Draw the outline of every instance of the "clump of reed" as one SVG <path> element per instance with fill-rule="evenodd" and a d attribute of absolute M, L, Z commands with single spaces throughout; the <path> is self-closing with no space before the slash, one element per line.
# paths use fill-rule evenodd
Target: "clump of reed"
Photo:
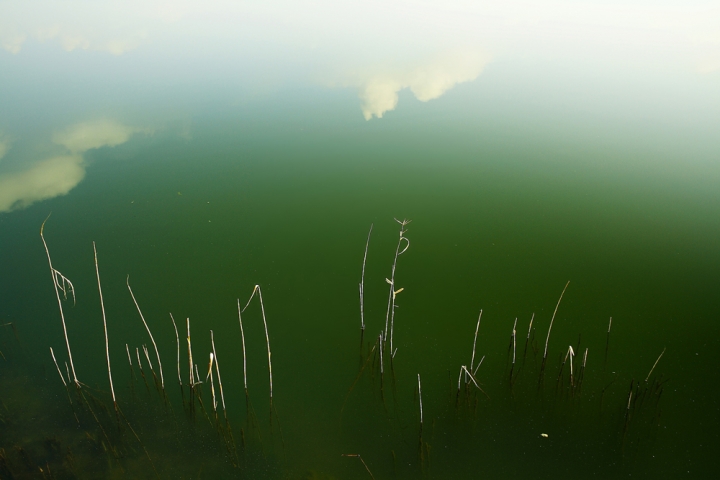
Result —
<path fill-rule="evenodd" d="M 358 375 L 349 390 L 342 407 L 372 358 L 374 374 L 376 356 L 379 357 L 380 382 L 382 396 L 385 370 L 383 365 L 389 351 L 391 364 L 397 350 L 393 343 L 395 299 L 404 288 L 396 288 L 396 270 L 398 257 L 407 251 L 410 243 L 406 236 L 409 220 L 397 221 L 400 225 L 400 232 L 392 267 L 390 278 L 386 280 L 390 287 L 385 325 L 362 364 Z M 190 331 L 190 319 L 187 317 L 188 377 L 190 387 L 203 409 L 200 384 L 209 383 L 216 429 L 221 432 L 223 427 L 218 422 L 218 408 L 221 403 L 228 434 L 230 429 L 213 330 L 209 330 L 212 350 L 208 355 L 209 361 L 205 382 L 201 381 L 198 365 L 194 363 Z M 66 391 L 74 383 L 79 386 L 72 362 L 61 296 L 66 300 L 69 293 L 75 298 L 75 290 L 70 281 L 54 269 L 41 227 L 41 235 L 46 251 L 61 314 L 69 361 L 65 363 L 66 377 L 63 373 L 52 348 L 50 348 L 52 358 Z M 649 383 L 654 372 L 665 352 L 664 348 L 643 382 L 632 381 L 624 405 L 624 431 L 628 431 L 634 412 L 638 411 L 647 398 L 659 398 L 664 390 L 662 377 Z M 262 292 L 259 285 L 255 285 L 249 299 L 243 309 L 239 298 L 237 303 L 243 358 L 243 383 L 249 411 L 248 378 L 245 338 L 242 315 L 257 294 L 262 317 L 267 348 L 271 426 L 273 413 L 273 382 L 272 359 L 268 326 Z M 477 377 L 477 373 L 486 356 L 476 363 L 479 330 L 484 310 L 480 310 L 475 328 L 469 368 L 466 363 L 460 366 L 457 385 L 457 396 L 459 400 L 464 380 L 466 391 L 471 390 L 473 386 L 489 399 Z M 569 388 L 573 394 L 581 388 L 585 375 L 589 349 L 585 348 L 581 365 L 574 361 L 575 353 L 581 354 L 579 339 L 577 347 L 569 346 L 559 360 L 558 384 L 565 381 L 564 372 L 565 364 L 569 362 Z M 105 349 L 110 389 L 116 413 L 124 418 L 115 394 L 110 363 L 108 328 L 98 264 L 97 250 L 94 241 L 95 265 L 105 336 Z M 128 276 L 125 282 L 155 350 L 160 379 L 156 377 L 151 354 L 146 345 L 142 345 L 145 358 L 158 387 L 164 391 L 164 379 L 158 347 L 131 288 Z M 516 370 L 518 377 L 525 364 L 517 368 L 517 339 L 518 317 L 513 324 L 506 363 L 511 359 L 510 376 L 511 386 Z M 364 302 L 364 277 L 369 243 L 372 230 L 372 224 L 367 238 L 359 287 L 360 301 L 361 331 L 366 329 Z M 570 282 L 568 281 L 561 293 L 550 322 L 540 368 L 541 382 L 543 377 L 549 350 L 549 338 L 559 306 Z M 423 433 L 426 424 L 430 426 L 424 415 L 421 376 L 417 373 L 417 391 L 419 403 L 419 420 L 420 444 L 423 449 Z M 176 351 L 178 380 L 182 390 L 183 384 L 181 368 L 179 332 L 172 313 L 170 315 L 176 336 Z M 533 312 L 528 328 L 523 356 L 524 361 L 533 330 L 534 316 Z M 139 348 L 135 348 L 138 365 L 141 375 L 145 378 Z M 81 395 L 88 409 L 96 405 L 94 400 Z M 129 347 L 126 342 L 126 351 L 133 376 L 133 361 Z M 359 458 L 371 476 L 371 472 L 359 454 L 346 454 L 346 456 Z M 606 350 L 607 354 L 612 317 L 607 330 Z M 98 424 L 102 426 L 95 413 L 96 407 L 92 412 Z M 109 444 L 111 436 L 104 432 Z M 537 346 L 533 343 L 533 349 L 537 352 Z M 214 387 L 216 376 L 218 388 Z M 451 380 L 451 393 L 454 376 Z M 133 429 L 133 434 L 140 440 Z M 476 392 L 475 401 L 479 397 Z"/>
<path fill-rule="evenodd" d="M 58 270 L 54 268 L 48 247 L 44 237 L 44 228 L 45 224 L 49 218 L 49 215 L 42 224 L 40 231 L 40 235 L 47 257 L 52 281 L 58 304 L 68 355 L 73 377 L 73 381 L 76 387 L 80 388 L 80 383 L 77 377 L 73 361 L 72 354 L 68 337 L 62 301 L 60 297 L 61 290 L 66 301 L 68 292 L 72 294 L 74 304 L 76 300 L 75 295 L 75 289 L 71 281 Z"/>

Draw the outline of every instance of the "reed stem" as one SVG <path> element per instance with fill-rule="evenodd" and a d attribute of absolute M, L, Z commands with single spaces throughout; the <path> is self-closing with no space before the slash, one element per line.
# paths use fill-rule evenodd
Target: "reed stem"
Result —
<path fill-rule="evenodd" d="M 220 393 L 224 416 L 227 418 L 223 389 L 219 369 L 219 364 L 214 342 L 214 334 L 211 329 L 211 341 L 216 371 L 218 379 Z"/>
<path fill-rule="evenodd" d="M 666 350 L 666 347 L 665 347 L 655 362 L 653 366 L 645 380 L 646 384 L 648 382 L 649 378 L 657 365 L 661 358 L 664 354 Z"/>
<path fill-rule="evenodd" d="M 75 289 L 71 282 L 57 270 L 53 267 L 48 247 L 44 237 L 44 225 L 49 217 L 49 215 L 41 225 L 40 234 L 47 256 L 52 279 L 59 308 L 68 354 L 70 364 L 72 371 L 74 383 L 79 389 L 80 383 L 76 375 L 70 347 L 61 299 L 59 293 L 61 289 L 64 293 L 66 298 L 67 293 L 66 285 L 72 292 L 74 301 L 75 299 Z M 58 276 L 62 282 L 62 286 L 58 286 Z"/>
<path fill-rule="evenodd" d="M 384 339 L 387 345 L 388 328 L 388 324 L 390 328 L 390 351 L 392 354 L 393 348 L 394 313 L 395 307 L 395 297 L 401 290 L 395 291 L 395 277 L 397 258 L 405 252 L 409 248 L 410 242 L 403 234 L 406 233 L 405 226 L 412 221 L 405 219 L 401 221 L 396 219 L 394 220 L 400 224 L 400 231 L 398 243 L 396 249 L 395 255 L 391 272 L 391 278 L 386 280 L 390 287 L 390 292 L 388 300 L 388 307 L 386 315 L 386 323 L 384 333 Z M 404 239 L 406 243 L 405 247 L 401 252 L 400 249 L 400 248 Z"/>
<path fill-rule="evenodd" d="M 213 364 L 214 358 L 214 354 L 211 352 L 209 355 L 209 366 L 208 373 L 206 377 L 206 381 L 210 377 L 213 408 L 213 410 L 216 414 L 216 409 L 217 405 L 214 386 L 214 379 L 212 371 Z"/>
<path fill-rule="evenodd" d="M 156 352 L 161 378 L 161 386 L 164 391 L 164 379 L 162 367 L 158 349 L 156 343 L 147 323 L 146 322 L 130 286 L 129 283 L 129 274 L 127 277 L 127 286 L 130 293 L 137 309 L 145 327 L 150 337 Z"/>
<path fill-rule="evenodd" d="M 94 256 L 97 280 L 103 319 L 105 337 L 106 355 L 109 381 L 114 407 L 117 413 L 118 408 L 113 383 L 111 371 L 111 366 L 109 354 L 109 346 L 107 325 L 101 286 L 96 247 L 94 240 L 93 243 Z"/>
<path fill-rule="evenodd" d="M 189 317 L 187 320 L 187 341 L 188 349 L 189 371 L 189 383 L 191 388 L 194 388 L 195 382 L 193 368 L 192 351 L 191 346 L 190 323 Z"/>
<path fill-rule="evenodd" d="M 475 354 L 476 350 L 476 344 L 483 310 L 481 308 L 479 315 L 477 323 L 474 337 L 472 353 L 470 370 L 473 370 Z"/>
<path fill-rule="evenodd" d="M 472 375 L 475 376 L 480 367 L 484 360 L 485 356 L 483 356 L 476 367 L 475 366 L 475 370 L 473 370 Z"/>
<path fill-rule="evenodd" d="M 553 314 L 550 325 L 548 331 L 544 353 L 543 358 L 544 360 L 547 356 L 548 346 L 551 330 L 554 320 L 556 314 L 560 303 L 565 292 L 570 282 L 571 281 L 568 281 L 565 286 L 561 294 Z"/>
<path fill-rule="evenodd" d="M 56 366 L 58 372 L 60 376 L 62 382 L 67 389 L 67 384 L 65 380 L 59 367 L 52 348 L 51 346 L 50 349 L 51 355 Z"/>
<path fill-rule="evenodd" d="M 265 312 L 261 289 L 259 285 L 255 285 L 253 292 L 245 307 L 244 306 L 243 311 L 245 310 L 254 296 L 256 292 L 258 293 L 261 306 L 261 310 L 265 329 L 268 357 L 269 372 L 270 394 L 270 400 L 272 403 L 273 390 L 272 373 L 270 344 Z"/>
<path fill-rule="evenodd" d="M 246 358 L 246 353 L 244 331 L 241 316 L 241 311 L 239 299 L 237 300 L 238 308 L 238 313 L 241 335 L 242 346 L 243 358 L 243 368 L 244 386 L 246 395 L 247 397 L 248 391 L 247 379 Z"/>
<path fill-rule="evenodd" d="M 529 341 L 530 336 L 532 328 L 533 320 L 534 322 L 534 312 L 533 312 L 529 326 L 528 331 L 527 338 L 525 339 Z"/>
<path fill-rule="evenodd" d="M 362 268 L 361 281 L 359 285 L 360 301 L 361 330 L 365 330 L 364 315 L 364 278 L 366 261 L 369 244 L 369 242 L 373 227 L 372 223 L 367 238 L 366 245 L 364 255 Z"/>
<path fill-rule="evenodd" d="M 180 347 L 179 336 L 177 328 L 176 323 L 172 314 L 171 312 L 170 315 L 174 328 L 176 334 L 177 354 L 177 371 L 179 383 L 182 388 L 181 372 L 180 365 Z"/>
<path fill-rule="evenodd" d="M 373 480 L 374 480 L 374 477 L 367 465 L 362 458 L 360 454 L 341 454 L 341 456 L 350 457 L 355 457 L 359 458 L 362 463 Z"/>
<path fill-rule="evenodd" d="M 421 381 L 420 374 L 418 374 L 418 391 L 419 397 L 420 417 L 420 426 L 422 430 L 423 422 L 423 413 L 422 398 L 421 385 Z"/>
<path fill-rule="evenodd" d="M 514 324 L 512 332 L 513 357 L 512 364 L 514 367 L 516 360 L 516 333 L 517 319 L 516 317 Z M 472 365 L 471 368 L 472 370 Z"/>

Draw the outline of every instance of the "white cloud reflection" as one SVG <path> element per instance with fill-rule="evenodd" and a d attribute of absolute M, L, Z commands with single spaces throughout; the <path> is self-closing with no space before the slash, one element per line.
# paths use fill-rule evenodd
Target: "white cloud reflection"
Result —
<path fill-rule="evenodd" d="M 25 163 L 23 170 L 0 173 L 0 213 L 26 207 L 36 202 L 66 194 L 82 181 L 85 175 L 86 165 L 83 155 L 88 150 L 119 145 L 127 141 L 133 133 L 141 130 L 108 120 L 101 120 L 94 122 L 80 123 L 54 135 L 52 141 L 68 152 L 35 162 Z M 7 145 L 0 142 L 0 155 L 5 153 L 1 150 Z"/>
<path fill-rule="evenodd" d="M 424 102 L 438 98 L 457 84 L 474 80 L 478 77 L 489 59 L 487 55 L 480 53 L 446 53 L 431 60 L 409 68 L 374 74 L 363 79 L 358 82 L 362 113 L 365 119 L 369 120 L 374 117 L 381 118 L 385 112 L 394 110 L 398 101 L 398 91 L 408 87 L 417 99 Z"/>
<path fill-rule="evenodd" d="M 0 55 L 38 51 L 38 45 L 60 56 L 47 46 L 57 46 L 78 56 L 83 51 L 104 52 L 115 56 L 135 52 L 116 62 L 124 68 L 119 75 L 137 79 L 138 83 L 178 84 L 179 80 L 195 85 L 220 79 L 231 85 L 267 90 L 293 82 L 349 86 L 357 89 L 364 118 L 380 117 L 397 106 L 398 92 L 408 87 L 421 102 L 436 98 L 459 83 L 471 81 L 479 75 L 486 60 L 427 60 L 444 51 L 486 51 L 500 63 L 560 64 L 581 70 L 589 65 L 609 75 L 619 75 L 631 68 L 647 74 L 650 83 L 654 74 L 711 74 L 720 70 L 720 8 L 717 1 L 689 0 L 682 2 L 576 0 L 414 0 L 328 0 L 294 1 L 286 0 L 201 2 L 196 0 L 76 0 L 31 2 L 24 0 L 7 0 L 0 3 Z M 80 65 L 93 71 L 113 64 L 94 55 L 66 63 L 68 70 Z"/>
<path fill-rule="evenodd" d="M 120 124 L 110 120 L 101 120 L 93 122 L 81 123 L 72 126 L 64 131 L 56 133 L 53 137 L 53 142 L 66 148 L 71 152 L 76 153 L 82 153 L 88 150 L 107 146 L 112 147 L 126 142 L 133 133 L 139 131 L 139 129 Z"/>

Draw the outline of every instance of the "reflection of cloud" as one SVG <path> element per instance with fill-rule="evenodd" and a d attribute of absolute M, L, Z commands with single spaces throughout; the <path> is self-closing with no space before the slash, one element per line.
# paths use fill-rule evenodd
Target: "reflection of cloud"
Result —
<path fill-rule="evenodd" d="M 27 37 L 22 34 L 13 33 L 11 34 L 7 34 L 0 37 L 0 46 L 4 49 L 13 54 L 17 54 L 20 50 Z"/>
<path fill-rule="evenodd" d="M 409 88 L 418 100 L 425 102 L 439 97 L 457 84 L 473 80 L 478 77 L 489 59 L 486 55 L 478 53 L 472 54 L 454 54 L 446 55 L 435 60 L 414 67 L 388 74 L 375 74 L 360 82 L 359 95 L 362 103 L 361 108 L 366 121 L 374 117 L 381 118 L 385 112 L 393 110 L 396 106 L 398 101 L 398 92 L 405 88 Z"/>
<path fill-rule="evenodd" d="M 148 34 L 157 23 L 158 15 L 153 13 L 153 7 L 139 2 L 92 2 L 80 1 L 44 2 L 40 8 L 35 2 L 16 2 L 0 2 L 0 47 L 13 54 L 19 53 L 26 41 L 31 40 L 42 42 L 57 42 L 65 51 L 84 50 L 108 52 L 115 55 L 120 55 L 136 48 L 146 41 Z"/>
<path fill-rule="evenodd" d="M 115 146 L 126 142 L 137 129 L 107 120 L 102 120 L 97 122 L 83 123 L 75 125 L 60 133 L 55 134 L 53 138 L 54 143 L 65 147 L 70 153 L 52 157 L 33 164 L 24 170 L 0 174 L 0 212 L 26 207 L 35 202 L 66 194 L 84 178 L 86 166 L 82 154 L 88 150 L 109 146 Z M 3 149 L 7 145 L 0 140 L 0 153 L 4 154 Z"/>
<path fill-rule="evenodd" d="M 85 174 L 85 170 L 80 154 L 54 157 L 37 163 L 27 170 L 8 174 L 0 175 L 0 212 L 28 206 L 34 202 L 66 194 L 82 180 Z"/>
<path fill-rule="evenodd" d="M 105 146 L 115 146 L 123 143 L 127 141 L 132 133 L 136 132 L 138 129 L 107 120 L 100 120 L 100 121 L 77 124 L 62 132 L 56 133 L 53 137 L 54 143 L 64 146 L 73 153 L 81 153 L 90 149 L 99 148 Z"/>

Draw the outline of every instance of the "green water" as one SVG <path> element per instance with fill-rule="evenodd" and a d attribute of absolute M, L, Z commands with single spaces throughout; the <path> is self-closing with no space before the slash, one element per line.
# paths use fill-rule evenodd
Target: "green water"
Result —
<path fill-rule="evenodd" d="M 232 33 L 221 21 L 159 28 L 125 53 L 92 42 L 75 50 L 65 37 L 30 32 L 17 52 L 0 17 L 0 272 L 0 478 L 442 478 L 711 478 L 718 448 L 720 355 L 720 204 L 717 126 L 720 116 L 717 70 L 699 74 L 681 62 L 585 55 L 539 41 L 546 53 L 492 31 L 480 44 L 494 56 L 470 74 L 442 56 L 441 35 L 428 29 L 426 43 L 372 41 L 288 47 L 295 30 L 267 33 Z M 64 387 L 49 353 L 52 347 L 66 382 L 67 347 L 40 229 L 47 217 L 44 232 L 54 267 L 74 283 L 76 297 L 62 302 L 79 388 Z M 366 120 L 374 72 L 398 77 L 397 104 Z M 397 220 L 407 219 L 407 250 L 396 259 L 393 351 L 376 343 L 385 327 L 394 257 L 401 229 Z M 108 378 L 103 325 L 92 244 L 97 246 L 115 394 L 121 414 L 114 411 Z M 246 304 L 256 284 L 261 287 L 272 361 L 272 402 L 265 328 L 257 295 L 243 313 L 244 352 L 237 307 Z M 162 363 L 164 390 L 153 377 L 142 346 L 160 377 L 155 350 L 126 286 L 129 281 L 156 343 Z M 213 331 L 226 411 L 216 382 L 217 416 L 207 373 Z M 193 359 L 203 382 L 190 389 L 185 321 L 190 318 Z M 473 366 L 480 389 L 459 370 L 470 365 L 478 313 L 482 311 Z M 371 226 L 364 280 L 364 332 L 361 326 L 359 290 L 366 242 Z M 437 67 L 451 85 L 430 99 L 431 87 Z M 181 381 L 177 377 L 177 343 L 170 313 L 179 328 Z M 217 26 L 219 36 L 204 41 L 207 25 Z M 339 28 L 327 38 L 352 36 Z M 247 362 L 247 396 L 244 388 L 243 357 Z M 557 306 L 545 359 L 546 338 Z M 563 364 L 570 346 L 576 355 Z M 463 25 L 455 16 L 446 25 Z"/>
<path fill-rule="evenodd" d="M 707 427 L 717 421 L 717 248 L 716 194 L 699 179 L 691 191 L 682 179 L 631 170 L 616 151 L 594 153 L 616 164 L 601 166 L 574 151 L 487 141 L 400 124 L 394 133 L 360 124 L 302 134 L 289 128 L 269 128 L 265 134 L 244 131 L 242 118 L 208 119 L 191 140 L 178 141 L 171 133 L 136 138 L 121 146 L 93 151 L 86 178 L 70 194 L 2 215 L 2 319 L 17 327 L 17 340 L 9 326 L 2 330 L 5 452 L 22 444 L 37 464 L 73 471 L 60 454 L 48 457 L 47 437 L 74 450 L 76 474 L 152 476 L 152 466 L 127 427 L 118 433 L 113 413 L 101 413 L 100 423 L 110 432 L 107 439 L 71 388 L 72 408 L 48 352 L 53 347 L 61 364 L 66 360 L 62 327 L 38 230 L 49 212 L 45 233 L 55 267 L 74 282 L 78 303 L 64 302 L 69 337 L 79 380 L 112 411 L 104 355 L 103 329 L 91 243 L 96 241 L 107 316 L 113 377 L 119 405 L 145 445 L 159 476 L 248 475 L 254 478 L 363 478 L 367 473 L 360 462 L 340 455 L 360 453 L 376 478 L 527 477 L 553 478 L 562 473 L 602 478 L 707 472 L 718 433 Z M 198 405 L 190 413 L 184 321 L 191 318 L 193 357 L 204 377 L 213 329 L 233 441 L 219 434 Z M 408 219 L 409 248 L 398 260 L 394 344 L 398 349 L 394 361 L 365 360 L 385 322 L 389 276 L 400 227 L 392 218 Z M 125 285 L 127 275 L 159 347 L 167 393 L 165 405 L 150 378 L 146 389 L 137 369 L 132 378 L 124 346 L 153 348 Z M 259 305 L 252 303 L 244 313 L 250 416 L 244 394 L 237 298 L 245 305 L 256 283 L 262 286 L 273 359 L 273 409 L 270 413 L 266 345 Z M 477 313 L 483 308 L 476 358 L 486 357 L 476 376 L 487 397 L 470 384 L 457 392 L 458 367 L 469 364 Z M 648 385 L 663 377 L 662 395 L 646 394 L 626 419 L 630 381 L 641 382 L 666 347 Z M 559 381 L 559 362 L 570 344 L 575 348 L 574 383 L 586 347 L 589 355 L 580 387 L 571 388 L 567 364 Z M 365 331 L 361 350 L 358 287 L 367 232 L 372 223 L 365 279 Z M 570 284 L 555 317 L 543 382 L 539 381 L 545 337 L 558 298 L 567 280 Z M 168 312 L 179 321 L 185 402 L 177 384 L 175 334 Z M 516 366 L 510 384 L 512 326 L 517 316 Z M 423 429 L 419 428 L 418 372 L 422 377 Z M 210 387 L 201 385 L 203 404 L 210 410 Z M 531 341 L 525 350 L 529 320 L 535 313 Z M 118 454 L 103 452 L 101 443 L 112 443 Z"/>

